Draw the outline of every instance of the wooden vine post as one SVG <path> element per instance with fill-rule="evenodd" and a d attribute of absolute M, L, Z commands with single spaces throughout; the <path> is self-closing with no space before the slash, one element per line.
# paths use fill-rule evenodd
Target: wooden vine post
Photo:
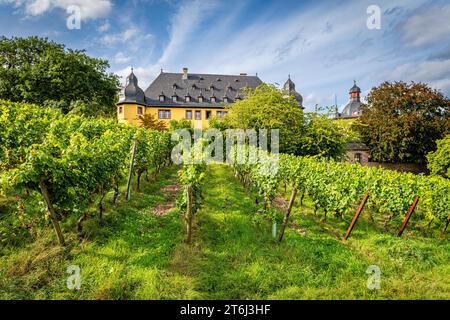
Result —
<path fill-rule="evenodd" d="M 366 203 L 369 196 L 369 193 L 367 193 L 364 197 L 349 227 L 347 231 L 344 239 L 347 240 L 351 233 L 351 232 L 353 229 Z"/>
<path fill-rule="evenodd" d="M 59 242 L 61 246 L 65 246 L 65 242 L 64 237 L 61 230 L 59 222 L 57 218 L 56 213 L 50 199 L 47 187 L 44 181 L 42 179 L 39 184 L 39 186 L 48 210 L 49 211 L 51 220 L 57 235 Z"/>
<path fill-rule="evenodd" d="M 283 238 L 285 229 L 288 223 L 289 218 L 295 199 L 297 192 L 297 188 L 294 187 L 292 190 L 291 197 L 289 202 L 288 207 L 285 214 L 282 225 L 281 224 L 280 231 L 278 241 L 281 242 Z"/>
<path fill-rule="evenodd" d="M 187 234 L 186 238 L 186 242 L 190 244 L 192 239 L 192 230 L 193 210 L 193 192 L 192 185 L 188 185 L 187 188 L 187 207 L 185 219 L 186 223 L 186 234 Z"/>
<path fill-rule="evenodd" d="M 132 153 L 132 157 L 130 163 L 128 178 L 127 182 L 126 197 L 127 201 L 129 201 L 131 196 L 131 191 L 130 193 L 132 174 L 134 166 L 134 162 L 136 149 L 136 140 L 133 145 Z"/>
<path fill-rule="evenodd" d="M 401 237 L 411 217 L 411 216 L 415 209 L 420 198 L 419 196 L 416 196 L 413 203 L 410 208 L 408 213 L 402 225 L 398 234 L 398 237 Z"/>

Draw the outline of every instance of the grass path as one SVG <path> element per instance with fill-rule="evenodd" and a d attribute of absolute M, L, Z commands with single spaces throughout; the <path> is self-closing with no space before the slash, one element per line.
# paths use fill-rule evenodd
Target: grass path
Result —
<path fill-rule="evenodd" d="M 222 299 L 394 299 L 438 297 L 449 298 L 449 265 L 450 259 L 448 242 L 434 240 L 430 243 L 421 240 L 403 239 L 369 232 L 362 241 L 354 240 L 345 243 L 336 239 L 334 234 L 318 226 L 314 218 L 296 213 L 293 224 L 305 227 L 307 231 L 288 228 L 283 243 L 279 244 L 271 237 L 271 225 L 267 222 L 255 223 L 254 219 L 257 208 L 226 166 L 209 166 L 205 184 L 205 204 L 197 215 L 193 247 L 182 244 L 177 246 L 170 270 L 184 276 L 189 284 L 189 298 Z M 366 271 L 371 264 L 379 265 L 382 273 L 382 290 L 367 290 L 366 283 L 369 276 Z"/>

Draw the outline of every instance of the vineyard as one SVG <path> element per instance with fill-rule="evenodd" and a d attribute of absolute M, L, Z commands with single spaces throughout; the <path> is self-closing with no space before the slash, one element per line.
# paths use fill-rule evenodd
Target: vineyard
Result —
<path fill-rule="evenodd" d="M 301 193 L 301 198 L 307 195 L 312 199 L 315 213 L 322 210 L 325 221 L 328 213 L 341 217 L 348 214 L 354 214 L 356 207 L 366 194 L 370 195 L 368 203 L 370 218 L 373 222 L 378 216 L 386 216 L 385 225 L 398 216 L 405 217 L 416 196 L 420 196 L 420 201 L 415 214 L 429 227 L 433 224 L 441 226 L 444 233 L 448 227 L 450 219 L 450 180 L 440 177 L 419 176 L 409 173 L 402 173 L 388 170 L 364 167 L 358 164 L 339 163 L 328 160 L 318 159 L 288 155 L 272 156 L 262 151 L 258 151 L 262 154 L 258 163 L 235 165 L 235 173 L 247 188 L 252 188 L 263 202 L 265 208 L 273 207 L 272 202 L 278 191 L 280 184 L 290 187 Z M 279 164 L 275 171 L 275 164 Z"/>
<path fill-rule="evenodd" d="M 228 165 L 208 165 L 202 160 L 179 166 L 171 164 L 171 154 L 174 144 L 170 132 L 160 132 L 118 124 L 111 120 L 85 118 L 80 116 L 64 116 L 58 111 L 31 105 L 0 102 L 0 181 L 2 201 L 0 205 L 0 238 L 5 266 L 18 264 L 13 257 L 14 247 L 24 251 L 40 242 L 39 236 L 52 225 L 60 246 L 69 251 L 59 251 L 59 264 L 80 254 L 81 264 L 102 279 L 107 275 L 92 270 L 94 261 L 100 259 L 94 252 L 103 250 L 101 245 L 127 262 L 118 266 L 124 273 L 128 262 L 154 269 L 152 274 L 173 290 L 155 288 L 152 294 L 135 295 L 132 288 L 129 295 L 121 296 L 108 291 L 107 298 L 265 298 L 269 297 L 296 298 L 284 289 L 290 286 L 304 284 L 314 287 L 311 275 L 302 280 L 289 272 L 289 281 L 280 281 L 284 268 L 290 269 L 290 260 L 303 265 L 302 255 L 314 260 L 318 251 L 324 257 L 304 268 L 325 278 L 312 297 L 321 297 L 319 292 L 330 275 L 327 267 L 314 267 L 314 263 L 329 265 L 334 258 L 323 251 L 328 247 L 337 254 L 343 277 L 359 272 L 358 280 L 364 279 L 365 263 L 374 262 L 384 265 L 395 279 L 396 262 L 384 256 L 387 262 L 376 261 L 381 251 L 371 245 L 375 253 L 365 257 L 364 242 L 349 245 L 340 238 L 364 196 L 369 195 L 361 225 L 367 233 L 389 246 L 393 243 L 401 248 L 407 239 L 393 238 L 397 220 L 403 220 L 415 198 L 421 197 L 409 228 L 432 231 L 409 241 L 411 252 L 420 251 L 419 258 L 412 257 L 411 264 L 417 263 L 425 269 L 432 265 L 436 266 L 436 277 L 443 278 L 448 274 L 446 233 L 450 217 L 450 180 L 440 177 L 415 175 L 310 157 L 299 157 L 285 154 L 275 155 L 249 147 L 247 151 L 258 154 L 258 161 L 254 164 L 247 155 L 245 162 Z M 160 217 L 143 216 L 140 210 L 156 204 L 161 198 L 146 199 L 146 193 L 158 195 L 160 186 L 176 181 L 181 187 L 176 200 L 176 208 Z M 245 269 L 253 259 L 261 272 L 272 266 L 277 274 L 268 273 L 269 285 L 257 276 L 253 287 L 235 293 L 229 288 L 236 280 L 245 282 L 253 271 Z M 213 253 L 215 249 L 237 263 L 244 271 L 224 284 L 217 282 L 224 277 L 216 269 L 227 272 L 235 267 Z M 0 269 L 0 294 L 9 296 L 5 283 L 14 287 L 6 278 L 17 273 Z M 274 223 L 282 224 L 278 240 L 285 239 L 280 245 L 269 231 Z M 60 295 L 61 284 L 52 279 L 38 286 L 51 284 Z M 445 281 L 436 293 L 444 298 L 448 288 Z M 302 234 L 303 227 L 318 232 L 310 236 Z M 192 283 L 183 277 L 206 277 Z M 279 290 L 278 295 L 270 295 L 271 284 Z M 436 253 L 429 250 L 438 243 L 442 245 Z M 413 291 L 415 296 L 427 296 L 423 291 Z M 97 241 L 89 240 L 96 235 L 105 237 Z M 119 239 L 110 248 L 110 237 Z M 94 284 L 88 284 L 90 292 L 96 291 Z M 120 282 L 121 276 L 111 269 Z M 34 259 L 29 265 L 40 265 Z M 200 160 L 192 153 L 191 160 Z M 344 296 L 348 291 L 334 293 Z M 330 227 L 338 234 L 327 232 Z M 169 268 L 164 273 L 157 268 Z M 85 252 L 83 246 L 93 247 Z M 284 283 L 284 288 L 273 283 Z M 86 293 L 85 298 L 96 298 Z M 395 294 L 395 288 L 387 296 Z M 408 269 L 407 276 L 414 274 Z"/>

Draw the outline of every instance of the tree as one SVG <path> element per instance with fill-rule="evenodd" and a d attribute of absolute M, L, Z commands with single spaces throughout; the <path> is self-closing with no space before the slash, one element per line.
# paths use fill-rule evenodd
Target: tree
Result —
<path fill-rule="evenodd" d="M 82 102 L 92 106 L 93 110 L 89 110 L 89 114 L 95 114 L 99 110 L 111 115 L 115 113 L 115 106 L 119 84 L 117 76 L 107 72 L 109 65 L 107 61 L 87 56 L 83 50 L 66 49 L 64 45 L 55 43 L 45 38 L 34 37 L 24 38 L 12 38 L 0 37 L 0 98 L 16 102 L 29 102 L 41 105 L 50 101 L 50 105 L 60 108 L 65 114 L 71 111 L 74 106 L 73 102 L 79 101 L 78 108 Z M 84 109 L 79 107 L 77 112 Z"/>
<path fill-rule="evenodd" d="M 280 145 L 280 152 L 291 153 L 297 153 L 299 142 L 304 132 L 304 118 L 302 109 L 298 107 L 298 104 L 294 97 L 286 96 L 284 92 L 273 85 L 262 84 L 254 90 L 248 89 L 244 91 L 246 98 L 236 102 L 229 107 L 231 112 L 227 116 L 227 121 L 232 128 L 245 129 L 267 129 L 270 133 L 270 129 L 279 129 L 280 135 L 279 139 Z"/>
<path fill-rule="evenodd" d="M 437 91 L 422 83 L 413 83 L 397 82 L 393 83 L 385 82 L 378 87 L 373 88 L 367 98 L 367 106 L 363 106 L 363 115 L 353 126 L 360 134 L 362 139 L 371 150 L 371 158 L 376 161 L 385 162 L 404 162 L 425 163 L 427 153 L 436 149 L 436 140 L 441 139 L 450 129 L 450 100 Z"/>
<path fill-rule="evenodd" d="M 440 175 L 449 179 L 450 179 L 450 135 L 448 135 L 443 139 L 437 141 L 437 150 L 428 154 L 427 156 L 428 164 L 428 168 L 431 172 L 431 173 L 436 175 Z"/>
<path fill-rule="evenodd" d="M 144 115 L 140 115 L 139 118 L 140 121 L 142 126 L 146 129 L 150 129 L 158 131 L 163 131 L 167 130 L 166 126 L 164 122 L 157 119 L 154 115 L 150 114 L 146 114 Z"/>
<path fill-rule="evenodd" d="M 305 120 L 306 130 L 300 141 L 300 149 L 299 154 L 304 155 L 316 155 L 328 158 L 341 159 L 344 155 L 346 151 L 346 145 L 351 137 L 350 131 L 346 130 L 330 119 L 327 114 L 309 113 L 305 115 Z"/>

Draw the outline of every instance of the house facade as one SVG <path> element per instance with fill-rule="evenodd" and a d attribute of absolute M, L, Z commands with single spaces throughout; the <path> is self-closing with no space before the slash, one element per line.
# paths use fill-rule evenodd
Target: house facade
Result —
<path fill-rule="evenodd" d="M 243 88 L 249 88 L 254 89 L 263 82 L 256 76 L 250 76 L 246 74 L 234 75 L 200 74 L 189 74 L 188 69 L 183 67 L 183 73 L 173 73 L 161 72 L 144 92 L 139 86 L 137 78 L 132 70 L 119 96 L 117 107 L 118 122 L 141 125 L 140 116 L 150 114 L 169 125 L 170 120 L 180 120 L 184 119 L 192 121 L 195 128 L 208 128 L 210 119 L 214 116 L 220 118 L 228 112 L 225 108 L 229 104 L 243 99 Z"/>
<path fill-rule="evenodd" d="M 258 76 L 250 76 L 244 73 L 237 75 L 200 74 L 189 73 L 187 68 L 183 68 L 182 73 L 175 73 L 161 72 L 145 91 L 139 87 L 137 78 L 133 71 L 127 78 L 126 83 L 119 95 L 119 100 L 117 104 L 117 115 L 119 123 L 126 123 L 141 126 L 140 117 L 150 113 L 157 119 L 164 122 L 168 126 L 171 120 L 180 120 L 185 119 L 193 122 L 193 127 L 203 129 L 209 127 L 209 121 L 213 116 L 219 118 L 227 114 L 226 106 L 245 98 L 242 91 L 246 88 L 254 89 L 263 83 Z M 289 77 L 283 88 L 286 94 L 294 95 L 300 107 L 302 107 L 302 96 L 295 89 L 295 85 Z"/>

